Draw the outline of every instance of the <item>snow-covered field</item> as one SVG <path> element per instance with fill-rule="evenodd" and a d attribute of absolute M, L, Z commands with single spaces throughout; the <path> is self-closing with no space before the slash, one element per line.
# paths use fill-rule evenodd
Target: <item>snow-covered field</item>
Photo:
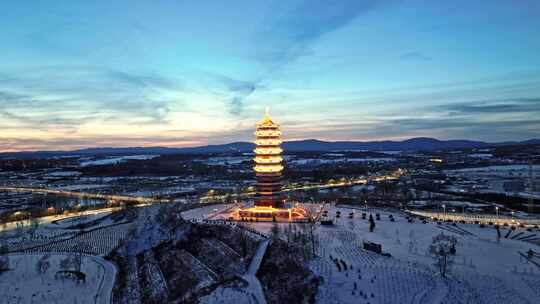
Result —
<path fill-rule="evenodd" d="M 0 275 L 0 303 L 67 303 L 71 304 L 102 303 L 109 303 L 116 271 L 114 265 L 98 257 L 88 256 L 83 256 L 81 271 L 86 274 L 86 281 L 78 283 L 71 279 L 54 278 L 57 271 L 61 270 L 60 263 L 67 256 L 63 254 L 14 254 L 10 256 L 10 270 Z M 50 266 L 43 272 L 39 272 L 36 265 L 41 258 Z"/>
<path fill-rule="evenodd" d="M 353 303 L 353 290 L 357 296 L 360 291 L 369 296 L 363 301 L 373 303 L 437 303 L 442 301 L 449 303 L 538 303 L 540 298 L 534 289 L 523 283 L 523 279 L 532 281 L 531 285 L 540 283 L 540 268 L 524 260 L 517 252 L 524 252 L 531 248 L 538 251 L 539 247 L 529 243 L 503 238 L 497 243 L 495 230 L 465 224 L 458 226 L 473 234 L 460 234 L 441 229 L 436 224 L 417 221 L 413 223 L 407 222 L 403 215 L 393 214 L 397 222 L 390 222 L 388 218 L 389 212 L 373 211 L 381 214 L 381 220 L 376 222 L 375 232 L 369 233 L 368 220 L 362 220 L 358 209 L 353 220 L 345 216 L 337 220 L 334 227 L 320 227 L 319 232 L 321 257 L 312 264 L 313 269 L 325 278 L 325 283 L 321 288 L 319 298 L 322 303 L 332 303 L 337 298 L 339 303 Z M 459 242 L 451 277 L 445 280 L 434 270 L 432 258 L 425 253 L 433 237 L 440 233 L 450 234 L 457 237 Z M 390 253 L 392 258 L 385 257 L 360 249 L 363 241 L 372 241 L 383 245 L 383 251 Z M 353 269 L 339 271 L 330 257 L 344 260 Z M 338 210 L 344 215 L 348 214 L 352 209 L 329 207 L 329 215 L 333 215 Z M 358 290 L 354 290 L 355 280 Z"/>
<path fill-rule="evenodd" d="M 540 253 L 540 246 L 503 235 L 535 234 L 540 236 L 540 230 L 501 229 L 502 235 L 498 242 L 496 230 L 490 227 L 481 228 L 477 225 L 423 222 L 416 218 L 412 223 L 407 221 L 407 214 L 392 210 L 350 208 L 327 205 L 328 217 L 334 219 L 334 226 L 317 226 L 316 231 L 318 257 L 308 264 L 314 273 L 323 278 L 316 297 L 317 303 L 448 303 L 483 303 L 487 304 L 506 303 L 540 303 L 540 267 L 530 262 L 522 255 L 530 249 Z M 11 271 L 0 275 L 0 295 L 10 295 L 4 298 L 0 297 L 0 303 L 108 303 L 115 274 L 115 266 L 96 256 L 84 256 L 83 270 L 87 275 L 86 283 L 77 283 L 68 279 L 56 279 L 54 275 L 60 269 L 59 262 L 66 257 L 64 253 L 79 248 L 86 254 L 103 255 L 116 248 L 127 235 L 133 224 L 122 223 L 87 232 L 79 236 L 68 235 L 63 239 L 34 248 L 29 248 L 25 253 L 10 255 Z M 433 238 L 442 233 L 454 236 L 458 239 L 457 252 L 448 278 L 442 278 L 434 266 L 432 257 L 426 253 Z M 221 286 L 203 298 L 200 303 L 261 303 L 261 299 L 256 299 L 253 282 L 244 276 L 247 286 Z M 181 214 L 186 219 L 199 220 L 226 219 L 231 211 L 239 206 L 222 204 L 188 210 Z M 83 222 L 102 218 L 106 214 L 92 213 L 80 221 L 65 217 L 55 224 L 50 221 L 43 223 L 37 231 L 41 234 L 57 232 L 77 222 Z M 383 251 L 392 255 L 384 256 L 362 249 L 364 240 L 382 244 Z M 242 223 L 263 233 L 269 233 L 275 223 L 269 222 Z M 362 213 L 380 214 L 374 232 L 369 232 L 369 221 L 362 218 Z M 49 253 L 50 268 L 42 274 L 37 271 L 36 262 Z M 281 228 L 286 228 L 290 223 L 276 223 Z M 158 206 L 153 206 L 152 212 L 157 211 Z M 141 218 L 154 217 L 148 214 Z M 338 210 L 342 216 L 336 218 Z M 390 214 L 396 221 L 390 221 Z"/>
<path fill-rule="evenodd" d="M 239 157 L 231 156 L 227 156 L 223 157 L 212 157 L 202 161 L 208 165 L 232 165 L 239 164 L 243 162 L 249 161 L 253 158 L 252 157 L 246 156 L 237 156 Z"/>
<path fill-rule="evenodd" d="M 525 165 L 509 165 L 489 166 L 481 167 L 469 168 L 450 170 L 445 170 L 445 172 L 488 172 L 492 173 L 496 172 L 500 172 L 515 171 L 513 172 L 522 171 L 527 172 L 529 169 L 529 165 L 523 164 Z M 533 165 L 533 171 L 537 172 L 540 171 L 540 165 Z"/>
<path fill-rule="evenodd" d="M 94 189 L 99 189 L 111 187 L 109 185 L 105 184 L 70 184 L 68 185 L 63 185 L 56 187 L 59 189 L 67 191 L 87 190 Z"/>
<path fill-rule="evenodd" d="M 221 215 L 225 216 L 218 219 L 225 219 L 228 218 L 224 215 L 235 206 L 228 204 L 218 204 L 216 205 L 211 205 L 200 208 L 191 209 L 182 213 L 183 218 L 188 219 L 198 220 L 209 219 L 213 219 Z"/>
<path fill-rule="evenodd" d="M 362 163 L 366 162 L 375 163 L 380 163 L 393 162 L 397 159 L 388 157 L 389 158 L 346 158 L 324 159 L 315 159 L 317 158 L 309 159 L 294 159 L 287 162 L 290 165 L 296 166 L 317 165 L 329 164 L 342 163 Z"/>
<path fill-rule="evenodd" d="M 106 157 L 107 158 L 80 161 L 80 165 L 81 167 L 98 165 L 106 165 L 115 164 L 126 161 L 131 160 L 146 160 L 154 158 L 160 156 L 158 155 L 132 155 L 130 156 Z"/>
<path fill-rule="evenodd" d="M 207 304 L 227 304 L 231 303 L 240 304 L 253 304 L 257 303 L 253 295 L 241 288 L 234 288 L 220 287 L 215 290 L 211 294 L 200 299 L 200 303 Z"/>
<path fill-rule="evenodd" d="M 449 170 L 445 170 L 444 173 L 451 177 L 455 177 L 463 181 L 454 184 L 446 186 L 446 190 L 460 193 L 472 191 L 480 193 L 491 193 L 510 194 L 524 198 L 536 198 L 540 197 L 539 192 L 535 192 L 538 185 L 535 181 L 540 174 L 540 165 L 534 165 L 530 166 L 525 164 L 520 165 L 504 165 L 469 168 Z M 528 184 L 530 178 L 534 179 L 532 185 Z"/>
<path fill-rule="evenodd" d="M 440 225 L 429 222 L 425 224 L 418 220 L 410 224 L 406 219 L 407 214 L 373 209 L 367 212 L 379 213 L 381 219 L 376 222 L 375 232 L 369 232 L 369 222 L 361 218 L 361 213 L 367 211 L 331 206 L 327 206 L 329 217 L 334 217 L 337 211 L 341 211 L 341 217 L 335 220 L 335 226 L 321 226 L 317 227 L 318 249 L 318 258 L 312 261 L 309 267 L 324 279 L 317 296 L 317 303 L 521 303 L 540 303 L 540 268 L 519 255 L 530 249 L 540 252 L 540 247 L 531 243 L 504 237 L 508 229 L 502 229 L 503 236 L 498 243 L 496 230 L 492 228 L 481 228 L 475 225 L 457 224 L 458 229 L 448 223 Z M 457 253 L 449 277 L 444 280 L 433 265 L 433 258 L 426 253 L 433 237 L 441 233 L 454 236 L 458 239 Z M 225 303 L 224 299 L 230 299 L 237 295 L 237 291 L 219 289 L 208 298 L 213 303 Z M 393 257 L 387 257 L 361 249 L 363 241 L 369 241 L 382 244 L 384 252 L 390 253 Z M 189 214 L 192 218 L 205 218 L 216 212 L 211 206 L 206 208 L 191 210 Z M 244 223 L 264 233 L 268 233 L 274 224 L 270 222 Z M 519 228 L 513 234 L 521 232 L 540 235 L 540 231 L 529 232 Z M 390 213 L 395 217 L 395 223 L 389 220 Z M 351 220 L 347 214 L 354 211 L 354 216 Z M 280 228 L 285 228 L 289 224 L 279 223 Z"/>
<path fill-rule="evenodd" d="M 465 177 L 473 180 L 485 178 L 497 179 L 514 178 L 528 178 L 531 168 L 534 176 L 538 176 L 540 173 L 540 165 L 534 165 L 531 167 L 528 165 L 500 165 L 498 166 L 490 166 L 470 168 L 447 170 L 444 171 L 447 175 L 452 176 Z"/>
<path fill-rule="evenodd" d="M 46 175 L 45 177 L 49 176 L 50 177 L 72 177 L 81 175 L 81 172 L 77 171 L 54 171 L 56 172 L 52 172 Z"/>
<path fill-rule="evenodd" d="M 172 186 L 170 187 L 162 187 L 158 189 L 148 190 L 140 190 L 124 193 L 124 194 L 132 196 L 145 197 L 150 197 L 160 195 L 183 194 L 196 192 L 196 188 L 192 186 Z"/>

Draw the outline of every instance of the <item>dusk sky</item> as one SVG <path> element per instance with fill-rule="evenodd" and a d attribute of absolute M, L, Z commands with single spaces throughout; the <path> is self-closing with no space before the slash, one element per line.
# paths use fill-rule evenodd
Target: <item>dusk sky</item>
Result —
<path fill-rule="evenodd" d="M 540 1 L 291 1 L 135 1 L 25 1 L 5 0 L 0 8 L 0 151 L 35 150 L 58 150 L 105 146 L 190 146 L 252 140 L 254 124 L 263 116 L 265 107 L 270 106 L 274 117 L 282 124 L 285 140 L 313 138 L 324 140 L 366 140 L 403 139 L 420 136 L 448 139 L 467 139 L 491 141 L 522 140 L 540 137 Z"/>

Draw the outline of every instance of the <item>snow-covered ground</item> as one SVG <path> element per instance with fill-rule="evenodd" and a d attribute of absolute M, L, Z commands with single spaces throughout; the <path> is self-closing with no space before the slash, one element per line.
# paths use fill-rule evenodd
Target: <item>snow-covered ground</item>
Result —
<path fill-rule="evenodd" d="M 243 163 L 241 162 L 251 161 L 252 157 L 246 156 L 226 156 L 222 157 L 211 157 L 205 160 L 202 160 L 205 164 L 210 165 L 233 165 Z"/>
<path fill-rule="evenodd" d="M 130 156 L 106 157 L 106 158 L 90 160 L 85 160 L 80 162 L 79 165 L 82 167 L 94 165 L 106 165 L 115 164 L 126 161 L 131 160 L 146 160 L 154 158 L 160 156 L 158 155 L 132 155 Z"/>
<path fill-rule="evenodd" d="M 540 173 L 540 165 L 534 165 L 530 166 L 525 164 L 521 165 L 501 165 L 459 169 L 445 170 L 444 173 L 451 177 L 454 177 L 462 181 L 446 186 L 446 191 L 461 193 L 468 192 L 505 194 L 525 198 L 540 198 L 539 192 L 535 192 L 538 186 L 537 180 Z M 529 182 L 532 177 L 532 184 Z"/>
<path fill-rule="evenodd" d="M 212 219 L 218 215 L 224 215 L 232 208 L 234 208 L 234 205 L 228 204 L 215 204 L 199 208 L 191 209 L 182 213 L 183 218 L 188 220 L 192 219 L 195 220 Z M 218 218 L 221 219 L 227 219 L 225 218 Z"/>
<path fill-rule="evenodd" d="M 124 193 L 125 194 L 132 196 L 149 197 L 159 195 L 183 194 L 187 194 L 196 192 L 197 190 L 195 187 L 191 186 L 173 186 L 169 187 L 162 187 L 158 189 L 148 190 L 141 190 Z"/>
<path fill-rule="evenodd" d="M 310 267 L 317 274 L 324 278 L 317 295 L 317 303 L 511 303 L 540 303 L 540 268 L 519 255 L 530 249 L 540 252 L 540 247 L 532 243 L 504 237 L 508 229 L 502 229 L 502 237 L 498 243 L 496 230 L 492 228 L 481 228 L 475 225 L 457 224 L 458 230 L 450 224 L 422 223 L 419 219 L 409 224 L 404 213 L 372 209 L 368 213 L 380 213 L 380 220 L 376 222 L 375 232 L 369 232 L 369 222 L 361 218 L 361 214 L 364 210 L 327 206 L 329 217 L 335 217 L 337 211 L 341 211 L 341 217 L 335 220 L 335 226 L 318 226 L 317 231 L 319 257 L 311 262 Z M 457 251 L 449 278 L 443 279 L 433 265 L 433 258 L 426 253 L 433 237 L 441 233 L 454 236 L 458 239 Z M 363 241 L 369 241 L 381 244 L 384 252 L 390 253 L 393 257 L 387 257 L 363 250 Z M 211 297 L 213 302 L 205 303 L 224 303 L 219 295 L 231 299 L 237 292 L 229 289 L 218 289 Z M 207 208 L 191 210 L 189 215 L 195 218 L 206 218 L 211 214 L 216 214 L 212 206 Z M 264 233 L 268 233 L 274 224 L 270 222 L 244 223 Z M 540 235 L 540 231 L 528 231 L 518 228 L 514 233 L 536 234 Z M 281 228 L 285 228 L 288 223 L 277 223 Z M 354 212 L 354 218 L 348 218 L 349 212 Z M 390 213 L 395 219 L 395 223 L 389 220 Z"/>
<path fill-rule="evenodd" d="M 45 177 L 49 176 L 52 177 L 72 177 L 81 175 L 81 172 L 77 171 L 54 171 L 56 172 L 52 172 L 46 175 Z"/>
<path fill-rule="evenodd" d="M 200 303 L 205 304 L 228 304 L 232 303 L 239 304 L 258 304 L 257 300 L 254 298 L 253 294 L 249 292 L 242 288 L 229 288 L 220 286 L 216 289 L 211 294 L 200 299 Z"/>
<path fill-rule="evenodd" d="M 430 223 L 424 224 L 419 221 L 412 223 L 407 222 L 403 215 L 393 214 L 397 222 L 390 222 L 388 217 L 390 213 L 382 211 L 372 211 L 381 214 L 381 220 L 376 222 L 375 232 L 369 233 L 368 220 L 362 220 L 360 216 L 361 211 L 356 210 L 354 220 L 346 217 L 352 209 L 329 207 L 329 216 L 339 211 L 343 214 L 334 227 L 321 226 L 319 230 L 321 258 L 314 262 L 313 269 L 324 277 L 326 282 L 321 288 L 320 299 L 322 303 L 334 303 L 332 299 L 341 298 L 340 303 L 350 303 L 355 281 L 363 294 L 368 294 L 366 301 L 372 303 L 437 303 L 444 299 L 453 299 L 449 303 L 470 301 L 474 303 L 538 303 L 540 297 L 535 290 L 522 282 L 523 278 L 540 284 L 540 269 L 534 265 L 525 261 L 517 252 L 524 252 L 532 248 L 538 252 L 539 247 L 525 242 L 502 238 L 499 244 L 496 240 L 496 231 L 471 225 L 458 225 L 473 234 L 463 235 L 439 228 L 436 224 Z M 439 233 L 451 234 L 458 238 L 459 243 L 451 278 L 443 281 L 432 266 L 434 260 L 425 253 L 433 237 Z M 388 258 L 361 250 L 362 241 L 372 241 L 383 245 L 383 251 L 390 253 L 394 257 Z M 339 271 L 329 259 L 330 255 L 334 258 L 338 258 L 353 266 L 353 270 Z"/>
<path fill-rule="evenodd" d="M 362 163 L 366 162 L 377 163 L 393 162 L 397 159 L 388 157 L 389 158 L 346 158 L 324 159 L 315 159 L 317 158 L 309 159 L 294 159 L 287 162 L 290 165 L 296 166 L 315 165 L 329 164 L 340 163 L 353 163 L 355 162 Z"/>
<path fill-rule="evenodd" d="M 116 207 L 112 208 L 105 208 L 93 210 L 89 210 L 76 213 L 68 214 L 63 214 L 47 216 L 37 218 L 39 225 L 39 229 L 46 228 L 50 228 L 50 226 L 46 226 L 54 221 L 59 221 L 68 218 L 76 216 L 102 215 L 106 215 L 120 208 Z M 4 224 L 0 226 L 0 233 L 10 233 L 17 229 L 16 228 L 20 226 L 29 227 L 31 222 L 27 220 L 22 221 L 10 222 Z"/>
<path fill-rule="evenodd" d="M 459 169 L 449 170 L 445 170 L 445 172 L 492 172 L 490 173 L 496 172 L 500 172 L 515 171 L 513 172 L 521 171 L 528 172 L 529 168 L 529 165 L 524 164 L 522 165 L 506 165 L 490 166 L 470 168 Z M 537 172 L 540 171 L 540 165 L 533 165 L 533 171 Z"/>
<path fill-rule="evenodd" d="M 59 189 L 67 191 L 88 190 L 93 189 L 99 189 L 111 187 L 109 185 L 105 184 L 70 184 L 68 185 L 62 185 L 57 187 L 57 189 Z"/>
<path fill-rule="evenodd" d="M 116 273 L 115 267 L 109 262 L 99 257 L 83 256 L 81 271 L 86 274 L 86 281 L 78 283 L 71 279 L 55 278 L 55 274 L 61 269 L 60 262 L 67 257 L 63 254 L 11 254 L 10 259 L 10 270 L 0 275 L 0 303 L 67 303 L 71 304 L 102 303 L 110 303 L 113 284 Z M 36 265 L 41 258 L 50 266 L 43 272 L 39 272 Z"/>
<path fill-rule="evenodd" d="M 448 176 L 464 177 L 471 180 L 486 179 L 495 180 L 517 178 L 529 178 L 530 169 L 532 168 L 532 172 L 534 176 L 538 176 L 540 173 L 540 165 L 535 165 L 531 166 L 523 164 L 524 165 L 507 165 L 489 166 L 470 168 L 447 170 L 443 170 Z"/>

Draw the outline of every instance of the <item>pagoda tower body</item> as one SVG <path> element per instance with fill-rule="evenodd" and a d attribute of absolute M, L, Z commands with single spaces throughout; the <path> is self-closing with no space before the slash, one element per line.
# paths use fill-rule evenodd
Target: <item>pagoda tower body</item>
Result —
<path fill-rule="evenodd" d="M 255 188 L 254 206 L 246 208 L 239 208 L 231 213 L 231 219 L 235 219 L 241 221 L 301 221 L 306 219 L 307 212 L 297 203 L 293 205 L 289 202 L 286 207 L 284 198 L 282 194 L 282 181 L 283 161 L 281 143 L 282 145 L 280 125 L 272 119 L 267 108 L 265 117 L 256 124 L 254 158 L 254 169 L 257 181 Z"/>
<path fill-rule="evenodd" d="M 281 194 L 282 186 L 282 179 L 283 163 L 281 143 L 281 133 L 279 124 L 273 121 L 267 108 L 264 119 L 256 123 L 255 140 L 256 147 L 254 151 L 255 155 L 254 160 L 254 170 L 257 178 L 255 202 L 255 206 L 262 207 L 283 208 L 284 202 Z"/>

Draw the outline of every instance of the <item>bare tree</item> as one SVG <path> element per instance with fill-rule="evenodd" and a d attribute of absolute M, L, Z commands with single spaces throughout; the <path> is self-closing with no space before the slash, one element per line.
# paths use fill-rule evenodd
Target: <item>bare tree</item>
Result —
<path fill-rule="evenodd" d="M 35 217 L 31 217 L 30 220 L 28 231 L 28 234 L 31 239 L 34 239 L 36 236 L 37 231 L 39 227 L 39 219 Z"/>
<path fill-rule="evenodd" d="M 181 215 L 181 210 L 177 209 L 175 205 L 162 205 L 159 209 L 156 218 L 157 222 L 160 224 L 164 231 L 167 231 L 170 239 L 174 238 L 177 230 L 184 222 L 184 220 Z"/>
<path fill-rule="evenodd" d="M 293 242 L 294 238 L 293 231 L 293 226 L 291 222 L 289 222 L 288 226 L 283 229 L 283 233 L 285 242 L 286 253 L 290 255 L 292 252 Z"/>
<path fill-rule="evenodd" d="M 50 268 L 50 264 L 49 260 L 50 256 L 48 253 L 40 258 L 36 264 L 36 272 L 39 274 L 44 274 Z"/>
<path fill-rule="evenodd" d="M 242 256 L 246 257 L 248 253 L 248 251 L 250 244 L 250 236 L 249 236 L 247 231 L 243 226 L 239 225 L 238 224 L 239 232 L 239 241 L 242 253 Z"/>
<path fill-rule="evenodd" d="M 367 185 L 364 185 L 361 190 L 361 203 L 366 203 L 366 205 L 369 198 L 369 189 L 368 191 Z"/>
<path fill-rule="evenodd" d="M 305 207 L 306 213 L 307 222 L 306 225 L 306 229 L 308 241 L 309 245 L 310 243 L 312 257 L 316 257 L 316 235 L 317 223 L 319 212 L 317 211 L 319 211 L 316 204 L 310 204 Z"/>
<path fill-rule="evenodd" d="M 9 250 L 9 249 L 4 239 L 0 239 L 0 274 L 5 271 L 9 270 L 10 263 L 9 258 L 9 256 L 7 254 Z"/>
<path fill-rule="evenodd" d="M 270 235 L 273 240 L 278 240 L 280 237 L 281 232 L 279 227 L 277 223 L 278 222 L 274 222 L 270 230 Z"/>
<path fill-rule="evenodd" d="M 376 225 L 375 226 L 375 222 L 371 213 L 369 216 L 369 232 L 373 232 Z"/>
<path fill-rule="evenodd" d="M 65 271 L 79 271 L 80 273 L 80 266 L 79 259 L 77 254 L 70 254 L 65 258 L 60 261 L 60 267 Z"/>
<path fill-rule="evenodd" d="M 435 264 L 439 271 L 442 277 L 446 277 L 446 275 L 449 271 L 449 269 L 452 264 L 456 249 L 457 243 L 456 237 L 448 235 L 441 233 L 433 238 L 432 243 L 428 249 L 429 254 L 433 257 Z"/>

